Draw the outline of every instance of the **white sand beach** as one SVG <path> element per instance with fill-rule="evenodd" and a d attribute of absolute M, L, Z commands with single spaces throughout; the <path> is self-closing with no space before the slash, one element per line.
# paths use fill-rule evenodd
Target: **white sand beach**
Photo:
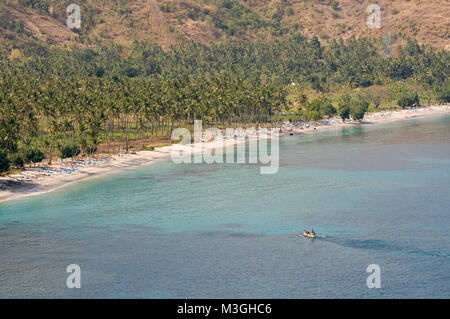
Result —
<path fill-rule="evenodd" d="M 135 169 L 141 166 L 150 164 L 162 159 L 170 158 L 172 153 L 172 146 L 157 148 L 153 151 L 140 151 L 135 154 L 119 154 L 112 156 L 106 156 L 99 160 L 92 160 L 80 161 L 70 164 L 77 167 L 71 168 L 62 163 L 42 169 L 27 168 L 25 172 L 16 175 L 0 177 L 0 202 L 41 194 L 53 191 L 80 181 L 122 171 Z M 281 125 L 282 133 L 309 134 L 321 131 L 357 125 L 364 125 L 402 120 L 420 117 L 450 113 L 450 105 L 441 105 L 422 108 L 397 111 L 391 111 L 368 113 L 362 122 L 344 122 L 338 117 L 314 123 L 303 123 L 299 125 L 286 123 Z M 201 152 L 206 148 L 229 147 L 234 144 L 246 142 L 241 138 L 228 138 L 218 141 L 203 142 L 201 145 L 191 144 L 192 154 Z"/>
<path fill-rule="evenodd" d="M 120 154 L 104 157 L 107 159 L 99 160 L 90 159 L 89 162 L 94 161 L 95 163 L 88 165 L 79 166 L 72 169 L 73 164 L 67 165 L 73 161 L 67 161 L 63 162 L 43 168 L 26 168 L 25 172 L 14 175 L 0 177 L 0 184 L 4 189 L 0 191 L 0 202 L 51 192 L 74 183 L 80 181 L 122 171 L 132 170 L 144 165 L 148 165 L 162 159 L 170 158 L 172 153 L 172 146 L 164 146 L 151 151 L 140 151 L 133 154 Z M 202 142 L 201 145 L 195 144 L 190 145 L 192 155 L 203 152 L 206 149 L 213 149 L 221 147 L 229 147 L 234 144 L 244 143 L 246 140 L 234 139 L 219 141 Z M 53 168 L 49 170 L 48 167 Z"/>

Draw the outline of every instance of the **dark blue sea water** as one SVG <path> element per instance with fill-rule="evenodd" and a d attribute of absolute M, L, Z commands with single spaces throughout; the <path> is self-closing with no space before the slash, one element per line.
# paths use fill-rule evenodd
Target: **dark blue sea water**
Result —
<path fill-rule="evenodd" d="M 276 175 L 261 175 L 258 165 L 174 164 L 168 161 L 159 162 L 130 172 L 125 172 L 79 183 L 45 195 L 0 204 L 0 297 L 172 298 L 404 298 L 450 298 L 450 116 L 416 119 L 387 124 L 368 125 L 308 136 L 281 138 L 281 169 Z M 378 264 L 381 268 L 381 289 L 368 289 L 366 283 L 368 264 Z M 68 289 L 66 268 L 70 263 L 81 266 L 81 289 Z M 322 236 L 314 240 L 298 237 L 303 229 L 312 227 Z"/>

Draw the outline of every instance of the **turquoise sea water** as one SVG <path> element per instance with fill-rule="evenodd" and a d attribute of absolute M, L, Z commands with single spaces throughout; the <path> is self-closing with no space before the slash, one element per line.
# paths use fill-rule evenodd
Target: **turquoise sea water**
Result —
<path fill-rule="evenodd" d="M 397 298 L 450 297 L 450 115 L 424 119 L 413 119 L 396 123 L 368 125 L 312 135 L 281 138 L 280 148 L 281 166 L 277 175 L 260 175 L 259 165 L 175 164 L 163 161 L 139 169 L 82 182 L 48 194 L 0 204 L 0 297 L 62 297 L 113 298 L 119 297 L 170 298 Z M 368 264 L 378 264 L 381 268 L 381 289 L 368 289 L 366 284 Z M 70 263 L 81 266 L 81 289 L 68 289 L 66 268 Z M 297 236 L 306 228 L 312 228 L 322 236 L 314 241 Z"/>

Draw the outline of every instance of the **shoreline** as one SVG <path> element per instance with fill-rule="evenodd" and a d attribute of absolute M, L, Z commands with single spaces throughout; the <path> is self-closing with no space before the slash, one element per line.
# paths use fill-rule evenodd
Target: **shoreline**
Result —
<path fill-rule="evenodd" d="M 11 186 L 9 189 L 0 191 L 0 203 L 48 193 L 55 191 L 78 182 L 96 178 L 130 170 L 134 170 L 141 167 L 152 164 L 160 160 L 170 159 L 173 145 L 156 148 L 152 151 L 139 151 L 134 154 L 121 154 L 114 156 L 113 160 L 96 165 L 80 168 L 70 174 L 65 174 L 53 176 L 44 176 L 32 181 L 24 181 L 19 184 Z M 241 144 L 245 140 L 232 140 L 218 141 L 214 140 L 209 142 L 202 142 L 203 148 L 196 144 L 190 144 L 192 155 L 200 153 L 205 149 L 215 148 L 221 144 L 225 147 Z M 4 182 L 14 178 L 8 177 L 0 177 L 0 185 Z"/>
<path fill-rule="evenodd" d="M 134 154 L 117 155 L 107 162 L 91 166 L 78 168 L 74 173 L 40 177 L 35 180 L 20 183 L 0 192 L 0 203 L 17 199 L 49 193 L 78 182 L 119 172 L 136 169 L 153 163 L 161 160 L 170 158 L 173 146 L 174 145 L 157 148 L 153 151 L 139 151 Z M 298 134 L 306 134 L 339 129 L 345 127 L 350 127 L 356 125 L 366 125 L 387 123 L 402 120 L 446 114 L 450 114 L 450 105 L 441 105 L 409 110 L 378 112 L 366 114 L 362 122 L 343 122 L 335 118 L 327 120 L 328 124 L 314 124 L 307 127 L 298 127 L 294 125 L 282 125 L 283 134 L 287 133 Z M 239 139 L 227 139 L 223 141 L 202 142 L 202 148 L 195 144 L 191 144 L 192 154 L 197 154 L 205 149 L 211 149 L 221 145 L 225 148 L 245 142 L 245 140 Z M 0 182 L 4 182 L 13 178 L 10 177 L 0 177 Z"/>

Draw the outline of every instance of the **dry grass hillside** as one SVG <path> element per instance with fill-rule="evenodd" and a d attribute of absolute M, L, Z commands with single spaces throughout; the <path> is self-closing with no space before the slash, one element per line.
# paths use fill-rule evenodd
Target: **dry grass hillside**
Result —
<path fill-rule="evenodd" d="M 268 41 L 300 33 L 307 37 L 317 36 L 324 42 L 337 37 L 347 38 L 353 36 L 382 37 L 390 33 L 400 39 L 409 37 L 417 39 L 419 43 L 427 43 L 437 47 L 449 47 L 450 23 L 450 0 L 276 0 L 97 0 L 80 0 L 82 23 L 81 30 L 74 32 L 66 27 L 67 5 L 77 0 L 3 0 L 0 4 L 0 33 L 2 40 L 20 38 L 23 34 L 50 44 L 67 44 L 79 36 L 99 40 L 104 43 L 117 43 L 128 44 L 135 40 L 149 40 L 157 43 L 166 48 L 183 39 L 193 40 L 202 42 L 253 41 L 261 40 Z M 381 29 L 370 29 L 366 26 L 367 8 L 371 3 L 377 3 L 381 8 Z"/>

